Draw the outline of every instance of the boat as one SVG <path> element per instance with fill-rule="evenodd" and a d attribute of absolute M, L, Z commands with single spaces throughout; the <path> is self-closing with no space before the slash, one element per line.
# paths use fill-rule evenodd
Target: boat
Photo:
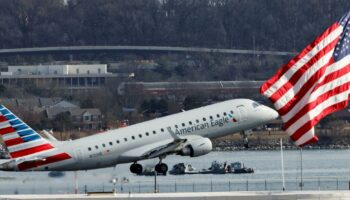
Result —
<path fill-rule="evenodd" d="M 240 174 L 243 173 L 254 173 L 254 169 L 252 168 L 248 168 L 244 166 L 243 162 L 234 162 L 227 166 L 227 172 L 230 173 Z"/>
<path fill-rule="evenodd" d="M 223 164 L 216 161 L 213 161 L 211 165 L 212 166 L 207 169 L 203 169 L 198 173 L 203 174 L 225 174 L 227 171 L 226 164 L 227 166 L 226 162 Z"/>
<path fill-rule="evenodd" d="M 172 170 L 169 171 L 170 174 L 174 175 L 191 174 L 197 174 L 200 172 L 194 168 L 191 164 L 178 163 L 173 166 Z"/>

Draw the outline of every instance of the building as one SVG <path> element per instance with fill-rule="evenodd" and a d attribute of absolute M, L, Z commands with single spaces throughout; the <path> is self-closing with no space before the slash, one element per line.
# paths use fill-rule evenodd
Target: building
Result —
<path fill-rule="evenodd" d="M 109 74 L 107 71 L 107 64 L 76 64 L 70 65 L 72 64 L 68 64 L 64 65 L 39 65 L 17 66 L 8 66 L 8 71 L 7 75 L 76 75 L 83 74 L 87 75 L 92 74 Z"/>
<path fill-rule="evenodd" d="M 263 82 L 264 81 L 204 81 L 202 82 L 125 82 L 121 83 L 118 87 L 118 94 L 121 95 L 129 94 L 146 95 L 171 98 L 175 96 L 178 98 L 186 97 L 187 95 L 200 94 L 204 94 L 215 95 L 219 97 L 226 98 L 239 98 L 244 97 L 255 98 L 260 96 L 258 91 Z"/>
<path fill-rule="evenodd" d="M 7 85 L 16 85 L 22 87 L 30 83 L 40 87 L 54 88 L 73 89 L 92 89 L 97 88 L 106 84 L 109 80 L 117 78 L 127 78 L 129 74 L 117 73 L 119 74 L 114 74 L 107 72 L 107 64 L 67 64 L 63 65 L 38 65 L 16 66 L 8 66 L 8 72 L 1 72 L 0 77 L 0 84 Z"/>
<path fill-rule="evenodd" d="M 46 117 L 51 120 L 54 120 L 59 114 L 63 113 L 67 113 L 69 116 L 74 127 L 78 129 L 85 130 L 97 130 L 102 128 L 103 126 L 103 115 L 102 115 L 100 110 L 96 108 L 82 108 L 71 106 L 56 106 L 48 108 L 45 111 Z"/>

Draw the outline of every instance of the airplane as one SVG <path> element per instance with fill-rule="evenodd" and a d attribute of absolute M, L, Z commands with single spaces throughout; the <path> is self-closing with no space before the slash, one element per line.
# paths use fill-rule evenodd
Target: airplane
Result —
<path fill-rule="evenodd" d="M 195 157 L 207 154 L 212 150 L 212 143 L 210 139 L 220 137 L 238 132 L 244 133 L 248 130 L 265 124 L 278 117 L 278 113 L 271 108 L 249 99 L 233 99 L 159 118 L 147 121 L 126 127 L 107 131 L 90 136 L 68 141 L 59 141 L 46 131 L 41 135 L 35 131 L 4 106 L 0 104 L 0 134 L 9 153 L 10 159 L 0 159 L 0 170 L 9 171 L 60 171 L 83 170 L 111 167 L 123 163 L 131 163 L 130 172 L 137 174 L 142 173 L 143 167 L 138 161 L 155 158 L 159 158 L 159 162 L 154 169 L 161 174 L 167 174 L 168 166 L 161 161 L 168 155 L 173 154 Z"/>

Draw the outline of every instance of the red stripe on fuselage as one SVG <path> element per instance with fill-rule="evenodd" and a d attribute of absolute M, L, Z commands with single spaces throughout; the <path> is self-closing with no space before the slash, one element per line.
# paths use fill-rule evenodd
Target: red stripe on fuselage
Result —
<path fill-rule="evenodd" d="M 4 122 L 8 120 L 4 117 L 6 116 L 0 115 L 0 122 Z"/>
<path fill-rule="evenodd" d="M 16 158 L 32 154 L 46 150 L 52 149 L 54 147 L 49 144 L 45 144 L 37 146 L 22 150 L 10 153 L 10 154 L 12 158 Z"/>
<path fill-rule="evenodd" d="M 8 127 L 0 129 L 0 134 L 3 135 L 10 133 L 16 132 L 16 131 L 13 127 L 9 126 L 11 127 Z"/>
<path fill-rule="evenodd" d="M 8 147 L 11 146 L 23 143 L 24 142 L 22 138 L 16 138 L 12 139 L 9 140 L 5 141 L 4 141 L 6 146 Z"/>
<path fill-rule="evenodd" d="M 32 168 L 37 167 L 48 164 L 65 160 L 72 158 L 66 153 L 62 153 L 60 154 L 59 154 L 47 157 L 45 160 L 32 161 L 28 162 L 20 163 L 18 166 L 19 170 L 26 170 Z"/>

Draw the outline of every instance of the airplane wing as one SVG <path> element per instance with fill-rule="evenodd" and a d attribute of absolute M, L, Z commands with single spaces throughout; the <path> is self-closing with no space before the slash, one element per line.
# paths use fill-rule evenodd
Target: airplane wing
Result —
<path fill-rule="evenodd" d="M 203 138 L 203 137 L 195 135 L 184 136 L 180 136 L 176 135 L 169 127 L 167 129 L 170 134 L 173 138 L 164 140 L 140 147 L 126 152 L 121 155 L 121 157 L 135 158 L 148 159 L 159 157 L 170 154 L 176 153 L 180 151 L 184 146 L 188 140 L 194 139 Z"/>

